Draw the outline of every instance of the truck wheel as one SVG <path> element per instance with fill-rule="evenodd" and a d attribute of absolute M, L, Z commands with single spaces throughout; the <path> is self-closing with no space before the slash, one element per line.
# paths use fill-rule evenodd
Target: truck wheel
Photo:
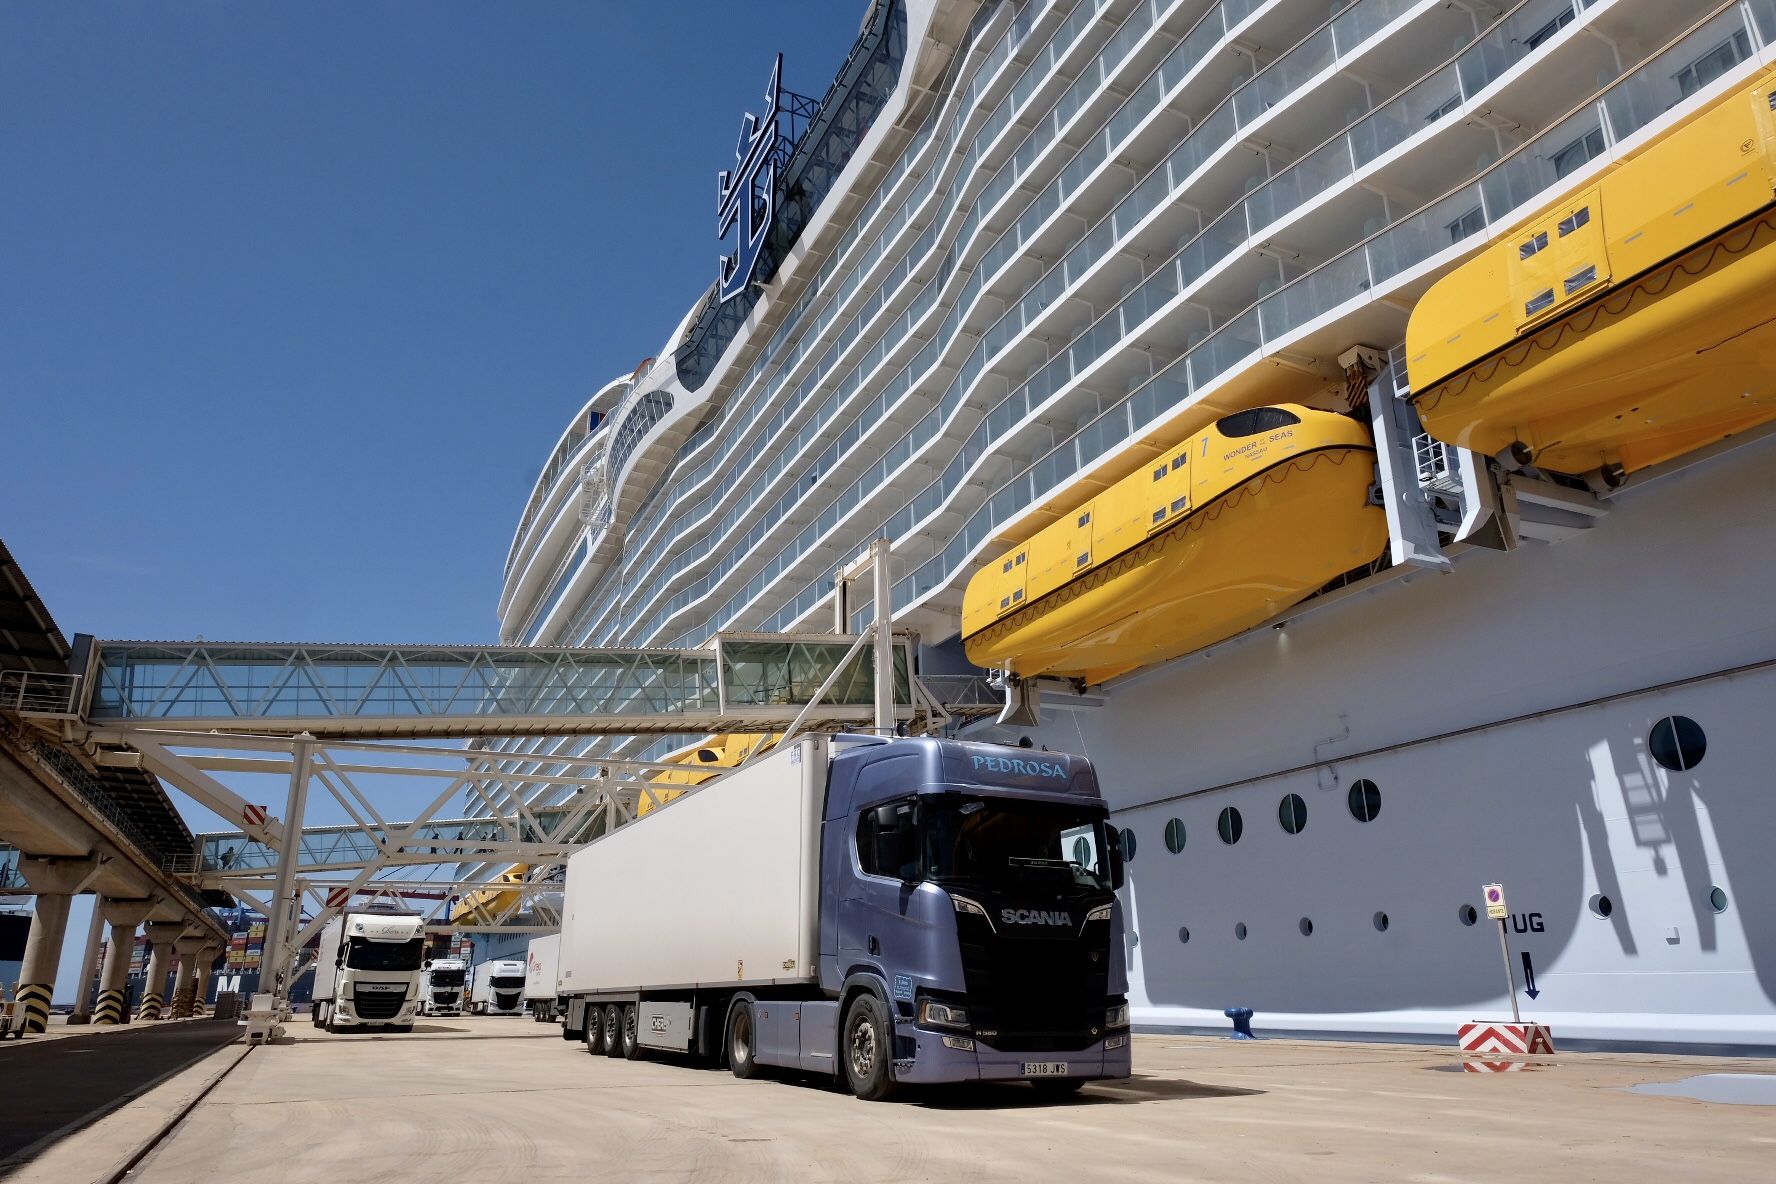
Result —
<path fill-rule="evenodd" d="M 891 1076 L 889 1063 L 892 1052 L 892 1026 L 884 1004 L 872 994 L 861 993 L 854 997 L 846 1012 L 840 1048 L 847 1083 L 856 1097 L 868 1101 L 884 1100 L 895 1092 L 896 1084 Z"/>
<path fill-rule="evenodd" d="M 604 1009 L 603 1045 L 606 1055 L 614 1058 L 620 1056 L 622 1051 L 622 1019 L 620 1006 L 616 1004 L 607 1004 Z"/>
<path fill-rule="evenodd" d="M 594 1056 L 604 1054 L 602 1011 L 599 1007 L 593 1006 L 587 1010 L 584 1033 L 584 1039 L 588 1052 Z"/>
<path fill-rule="evenodd" d="M 756 1061 L 755 1030 L 753 1010 L 750 1002 L 742 1001 L 735 1008 L 729 1024 L 728 1057 L 731 1071 L 737 1078 L 749 1079 L 761 1075 Z"/>
<path fill-rule="evenodd" d="M 623 1029 L 621 1054 L 624 1059 L 633 1061 L 641 1058 L 642 1049 L 639 1043 L 638 1020 L 639 1022 L 638 1007 L 635 1003 L 623 1006 Z"/>

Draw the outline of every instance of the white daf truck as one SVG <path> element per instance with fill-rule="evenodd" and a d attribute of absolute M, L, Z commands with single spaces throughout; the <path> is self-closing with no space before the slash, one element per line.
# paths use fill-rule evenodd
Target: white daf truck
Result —
<path fill-rule="evenodd" d="M 526 966 L 525 962 L 517 959 L 503 959 L 483 962 L 475 966 L 470 997 L 470 1010 L 475 1014 L 516 1015 L 522 1011 Z"/>
<path fill-rule="evenodd" d="M 523 994 L 523 1004 L 536 1022 L 550 1022 L 559 1019 L 557 973 L 560 938 L 559 933 L 533 938 L 528 946 Z"/>
<path fill-rule="evenodd" d="M 425 962 L 423 968 L 421 1014 L 429 1016 L 459 1016 L 463 1013 L 466 988 L 467 962 L 454 958 L 436 958 Z"/>
<path fill-rule="evenodd" d="M 346 912 L 333 920 L 322 930 L 315 969 L 312 1022 L 332 1032 L 379 1027 L 401 1032 L 410 1031 L 419 1008 L 425 924 L 417 913 L 368 910 Z"/>

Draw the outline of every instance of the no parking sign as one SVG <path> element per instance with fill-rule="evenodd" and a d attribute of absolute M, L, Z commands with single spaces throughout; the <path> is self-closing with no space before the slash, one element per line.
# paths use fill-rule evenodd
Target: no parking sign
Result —
<path fill-rule="evenodd" d="M 1508 918 L 1508 910 L 1502 884 L 1492 883 L 1483 886 L 1483 894 L 1486 904 L 1486 914 L 1489 919 L 1502 920 Z"/>

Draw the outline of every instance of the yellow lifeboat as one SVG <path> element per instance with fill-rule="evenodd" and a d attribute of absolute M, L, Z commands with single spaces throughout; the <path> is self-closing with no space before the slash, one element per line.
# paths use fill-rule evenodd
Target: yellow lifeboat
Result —
<path fill-rule="evenodd" d="M 1097 683 L 1115 674 L 1190 652 L 1256 625 L 1309 595 L 1332 579 L 1378 557 L 1386 541 L 1385 513 L 1369 501 L 1375 449 L 1365 426 L 1344 416 L 1297 406 L 1249 409 L 1229 416 L 1071 510 L 970 578 L 963 604 L 963 642 L 971 662 L 1028 677 L 1047 673 Z"/>
<path fill-rule="evenodd" d="M 1776 417 L 1776 324 L 1770 294 L 1776 281 L 1776 75 L 1766 71 L 1755 84 L 1726 95 L 1597 179 L 1558 201 L 1434 285 L 1414 308 L 1407 332 L 1408 371 L 1420 418 L 1431 435 L 1445 442 L 1567 474 L 1599 473 L 1611 481 Z"/>
<path fill-rule="evenodd" d="M 452 924 L 486 923 L 503 914 L 521 894 L 519 889 L 485 888 L 465 894 L 451 907 L 450 918 Z M 500 874 L 495 884 L 522 885 L 530 869 L 528 865 L 516 863 Z"/>
<path fill-rule="evenodd" d="M 644 794 L 637 806 L 638 818 L 683 794 L 687 789 L 711 780 L 722 772 L 737 767 L 751 756 L 768 748 L 780 738 L 776 733 L 738 733 L 716 736 L 693 748 L 666 758 L 666 762 L 686 766 L 682 769 L 663 770 L 647 777 L 653 797 Z M 661 788 L 681 785 L 686 788 Z"/>

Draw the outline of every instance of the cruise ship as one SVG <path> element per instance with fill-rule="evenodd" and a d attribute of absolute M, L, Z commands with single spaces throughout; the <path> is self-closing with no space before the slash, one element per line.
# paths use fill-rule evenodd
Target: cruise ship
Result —
<path fill-rule="evenodd" d="M 517 523 L 498 604 L 503 642 L 530 645 L 698 647 L 729 631 L 824 632 L 873 620 L 871 604 L 835 604 L 834 570 L 888 538 L 896 626 L 915 633 L 924 675 L 990 674 L 1007 704 L 967 735 L 1088 754 L 1098 767 L 1129 866 L 1124 902 L 1135 1021 L 1154 1029 L 1227 1030 L 1226 1008 L 1252 1007 L 1259 1031 L 1448 1039 L 1459 1023 L 1522 1011 L 1568 1043 L 1776 1047 L 1775 561 L 1776 355 L 1766 263 L 1776 257 L 1776 0 L 872 0 L 851 51 L 819 98 L 787 87 L 822 64 L 760 62 L 761 99 L 744 114 L 735 159 L 717 162 L 719 266 L 681 319 L 567 418 Z M 610 752 L 714 766 L 661 779 L 692 784 L 770 744 L 771 737 L 685 737 L 620 744 Z M 1487 918 L 1484 884 L 1507 898 L 1503 925 Z"/>

